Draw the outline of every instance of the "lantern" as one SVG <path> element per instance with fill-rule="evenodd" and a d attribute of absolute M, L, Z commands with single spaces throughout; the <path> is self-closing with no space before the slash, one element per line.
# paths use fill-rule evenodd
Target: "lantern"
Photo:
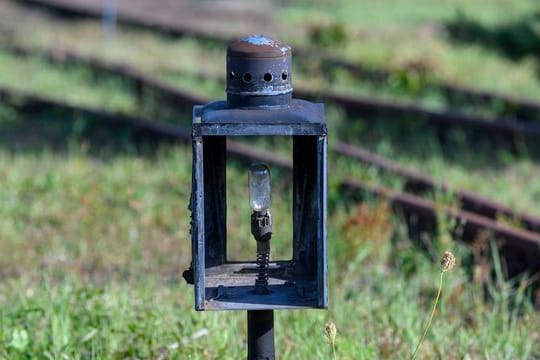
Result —
<path fill-rule="evenodd" d="M 227 50 L 227 100 L 193 107 L 193 177 L 190 207 L 192 214 L 191 232 L 192 240 L 192 268 L 184 275 L 195 286 L 195 309 L 200 310 L 267 310 L 291 308 L 327 308 L 326 222 L 327 172 L 327 130 L 323 105 L 292 98 L 291 75 L 291 46 L 265 36 L 253 35 L 232 43 Z M 250 261 L 227 261 L 227 242 L 235 239 L 227 239 L 226 174 L 227 158 L 226 139 L 240 136 L 255 136 L 260 137 L 283 136 L 292 138 L 293 181 L 292 228 L 289 232 L 293 250 L 292 259 L 271 260 L 272 229 L 271 202 L 271 164 L 254 163 L 249 170 L 245 202 L 250 202 L 253 213 L 251 217 L 251 231 L 257 244 L 257 252 Z"/>

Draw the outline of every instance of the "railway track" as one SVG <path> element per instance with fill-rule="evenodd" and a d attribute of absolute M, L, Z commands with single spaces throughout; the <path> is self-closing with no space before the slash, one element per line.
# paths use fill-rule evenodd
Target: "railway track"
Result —
<path fill-rule="evenodd" d="M 524 100 L 510 95 L 481 90 L 462 85 L 433 80 L 427 80 L 426 85 L 426 91 L 434 91 L 442 94 L 449 104 L 460 103 L 466 103 L 474 106 L 478 105 L 502 108 L 504 113 L 508 113 L 507 117 L 524 120 L 535 121 L 540 121 L 540 102 L 529 100 Z M 381 68 L 377 68 L 332 57 L 323 57 L 321 61 L 324 67 L 337 67 L 346 70 L 353 78 L 380 83 L 386 82 L 394 76 L 397 71 Z"/>
<path fill-rule="evenodd" d="M 509 126 L 513 119 L 530 120 L 540 120 L 540 102 L 522 100 L 512 96 L 475 89 L 461 85 L 444 83 L 432 80 L 427 84 L 427 88 L 442 93 L 450 102 L 457 101 L 464 101 L 472 105 L 487 105 L 505 109 L 506 116 L 500 131 L 512 131 L 519 133 L 524 129 Z M 123 12 L 121 8 L 118 14 L 118 21 L 126 25 L 155 30 L 178 36 L 187 36 L 226 44 L 233 40 L 232 36 L 206 29 L 185 25 L 177 21 L 164 21 L 149 15 L 145 16 L 140 14 L 136 15 Z M 376 68 L 358 63 L 344 60 L 331 55 L 322 55 L 311 50 L 295 48 L 295 53 L 312 58 L 320 59 L 322 68 L 336 67 L 346 70 L 352 76 L 360 79 L 383 82 L 392 77 L 395 71 L 382 68 Z M 96 18 L 102 18 L 101 2 L 82 2 L 63 0 L 17 0 L 24 4 L 43 7 L 62 14 Z M 362 114 L 379 111 L 380 107 L 370 103 L 369 99 L 363 99 L 368 101 L 363 106 L 359 104 L 351 107 L 352 113 Z M 457 123 L 463 122 L 465 126 L 475 126 L 475 120 L 486 120 L 478 117 L 462 117 L 457 114 L 453 114 L 449 117 L 455 117 Z M 347 103 L 348 99 L 334 94 L 324 101 Z M 418 108 L 414 107 L 400 107 L 399 111 L 408 111 L 415 116 L 419 115 Z M 442 123 L 446 122 L 446 116 L 436 112 L 430 115 Z"/>
<path fill-rule="evenodd" d="M 97 125 L 113 129 L 124 128 L 130 130 L 135 140 L 143 138 L 152 141 L 170 143 L 191 143 L 191 130 L 185 128 L 140 117 L 117 114 L 90 107 L 71 104 L 44 96 L 23 92 L 6 87 L 0 87 L 0 103 L 8 104 L 20 112 L 33 112 L 54 109 L 59 109 L 70 114 L 72 119 L 80 115 L 84 115 L 92 119 Z M 229 139 L 227 145 L 227 151 L 238 160 L 250 161 L 257 159 L 288 169 L 292 169 L 292 163 L 268 152 L 261 151 L 249 146 Z"/>
<path fill-rule="evenodd" d="M 507 208 L 480 197 L 475 197 L 476 205 L 485 211 L 447 207 L 442 209 L 430 201 L 413 194 L 401 193 L 366 184 L 354 179 L 345 179 L 340 182 L 340 188 L 344 195 L 356 200 L 362 200 L 366 194 L 386 199 L 397 212 L 404 214 L 408 223 L 421 224 L 428 227 L 436 225 L 438 212 L 441 211 L 464 226 L 454 233 L 467 243 L 473 244 L 487 232 L 499 241 L 501 258 L 505 261 L 508 276 L 514 276 L 526 271 L 533 273 L 540 271 L 540 236 L 536 228 L 522 229 L 497 222 L 485 209 L 495 212 L 505 208 L 509 216 L 536 224 L 540 221 L 528 215 L 516 214 Z M 90 117 L 101 126 L 108 126 L 113 128 L 124 127 L 131 129 L 135 139 L 142 138 L 160 142 L 176 142 L 187 143 L 191 141 L 190 131 L 174 125 L 164 124 L 141 118 L 119 115 L 97 109 L 72 105 L 45 97 L 20 92 L 7 88 L 0 88 L 0 102 L 8 103 L 21 111 L 33 111 L 54 108 L 59 108 L 73 114 L 83 114 Z M 433 189 L 442 188 L 426 176 L 409 171 L 390 161 L 360 148 L 341 143 L 330 146 L 333 153 L 378 166 L 420 184 L 425 187 L 431 185 Z M 275 166 L 289 170 L 293 168 L 291 161 L 242 143 L 229 139 L 227 143 L 227 150 L 230 156 L 242 161 L 263 161 Z M 194 99 L 186 98 L 185 105 Z"/>
<path fill-rule="evenodd" d="M 518 224 L 525 229 L 535 232 L 540 233 L 540 218 L 535 217 L 524 213 L 516 212 L 512 209 L 504 205 L 478 195 L 472 192 L 464 190 L 452 190 L 448 184 L 436 182 L 434 179 L 424 174 L 410 170 L 395 162 L 357 146 L 352 146 L 346 143 L 340 142 L 332 145 L 332 150 L 338 154 L 366 164 L 375 166 L 389 173 L 400 177 L 404 179 L 405 183 L 404 187 L 405 191 L 413 194 L 424 194 L 428 192 L 452 193 L 459 204 L 462 210 L 477 214 L 496 221 L 498 217 L 503 217 Z"/>
<path fill-rule="evenodd" d="M 457 128 L 470 132 L 477 136 L 481 136 L 488 140 L 500 143 L 510 144 L 510 148 L 514 149 L 515 141 L 525 139 L 534 139 L 540 137 L 540 123 L 533 123 L 512 118 L 487 118 L 467 115 L 451 111 L 437 111 L 425 109 L 417 105 L 375 99 L 328 92 L 321 92 L 303 88 L 295 88 L 295 96 L 315 101 L 321 101 L 334 104 L 344 110 L 349 117 L 359 116 L 372 121 L 383 118 L 387 121 L 398 121 L 403 118 L 415 119 L 415 121 L 425 121 L 436 129 L 442 142 L 445 142 L 445 137 L 449 130 Z M 144 74 L 125 64 L 116 64 L 104 61 L 96 57 L 88 56 L 66 49 L 58 49 L 41 50 L 31 49 L 16 45 L 9 44 L 2 47 L 20 55 L 38 55 L 56 63 L 77 63 L 93 68 L 94 70 L 120 76 L 134 83 L 138 93 L 142 94 L 143 87 L 168 96 L 181 103 L 205 103 L 203 97 L 192 92 L 172 85 L 155 77 Z"/>
<path fill-rule="evenodd" d="M 416 237 L 415 232 L 430 229 L 434 229 L 437 225 L 437 215 L 440 211 L 460 225 L 452 229 L 453 236 L 458 237 L 463 241 L 475 247 L 484 247 L 487 245 L 482 243 L 490 236 L 499 241 L 499 250 L 507 275 L 511 278 L 528 271 L 534 274 L 540 271 L 540 259 L 539 255 L 540 243 L 540 237 L 538 233 L 512 227 L 498 222 L 473 212 L 450 207 L 440 207 L 433 202 L 410 194 L 393 191 L 380 187 L 371 185 L 354 179 L 344 179 L 339 186 L 344 193 L 359 201 L 363 200 L 365 195 L 374 196 L 386 200 L 395 211 L 404 216 L 408 223 L 410 236 Z"/>
<path fill-rule="evenodd" d="M 124 64 L 116 64 L 103 61 L 99 58 L 81 55 L 75 52 L 63 49 L 55 49 L 48 51 L 33 51 L 24 47 L 13 45 L 7 49 L 17 54 L 25 56 L 32 55 L 43 56 L 51 61 L 59 63 L 78 63 L 92 68 L 97 71 L 101 71 L 119 76 L 131 81 L 138 90 L 137 94 L 141 94 L 143 88 L 149 88 L 157 92 L 165 94 L 173 99 L 176 105 L 181 105 L 183 109 L 191 110 L 193 105 L 206 103 L 211 100 L 181 88 L 171 85 L 156 78 L 142 73 Z M 405 188 L 409 191 L 415 193 L 421 193 L 437 191 L 442 192 L 452 192 L 447 184 L 439 184 L 431 178 L 423 174 L 411 171 L 394 162 L 360 147 L 340 142 L 333 145 L 332 149 L 335 153 L 370 165 L 374 165 L 392 174 L 402 177 L 406 182 Z M 525 214 L 517 213 L 503 205 L 464 190 L 459 190 L 454 194 L 464 210 L 472 211 L 492 219 L 502 216 L 517 222 L 527 229 L 540 232 L 540 219 Z M 312 93 L 304 94 L 301 90 L 299 94 L 311 98 L 316 96 Z"/>

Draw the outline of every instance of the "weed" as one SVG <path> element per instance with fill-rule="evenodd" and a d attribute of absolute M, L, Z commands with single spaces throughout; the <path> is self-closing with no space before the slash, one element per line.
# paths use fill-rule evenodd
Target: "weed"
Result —
<path fill-rule="evenodd" d="M 455 264 L 455 258 L 453 254 L 449 251 L 445 251 L 440 261 L 441 265 L 440 278 L 436 297 L 427 323 L 424 331 L 412 355 L 412 359 L 416 359 L 418 351 L 423 342 L 428 331 L 431 325 L 440 296 L 442 288 L 443 282 L 443 278 L 445 273 L 453 268 Z"/>
<path fill-rule="evenodd" d="M 337 329 L 335 324 L 331 320 L 329 321 L 328 321 L 325 327 L 325 328 L 327 339 L 331 347 L 334 360 L 336 359 L 336 343 Z"/>

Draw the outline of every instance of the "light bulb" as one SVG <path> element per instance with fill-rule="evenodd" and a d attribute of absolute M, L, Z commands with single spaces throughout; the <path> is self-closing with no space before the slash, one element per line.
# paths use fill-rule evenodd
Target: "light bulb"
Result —
<path fill-rule="evenodd" d="M 262 163 L 257 163 L 250 166 L 248 176 L 249 188 L 250 206 L 254 212 L 264 212 L 269 209 L 271 202 L 270 172 L 268 166 Z"/>

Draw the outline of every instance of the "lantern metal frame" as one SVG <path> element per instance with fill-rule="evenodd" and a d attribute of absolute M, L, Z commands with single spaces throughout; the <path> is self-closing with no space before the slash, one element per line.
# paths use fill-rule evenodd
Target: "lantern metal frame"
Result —
<path fill-rule="evenodd" d="M 192 214 L 192 263 L 196 310 L 263 310 L 293 308 L 328 308 L 327 285 L 326 223 L 327 211 L 327 130 L 323 105 L 293 98 L 287 106 L 257 106 L 246 108 L 233 108 L 226 100 L 193 107 L 193 180 L 190 207 Z M 252 291 L 257 269 L 255 261 L 227 261 L 226 200 L 226 138 L 237 136 L 284 136 L 292 138 L 293 178 L 293 221 L 292 238 L 293 254 L 291 260 L 271 261 L 269 272 L 269 294 L 259 295 Z"/>
<path fill-rule="evenodd" d="M 292 98 L 292 50 L 289 45 L 264 35 L 251 35 L 230 44 L 227 49 L 227 100 L 194 107 L 192 132 L 193 150 L 193 178 L 191 200 L 192 267 L 182 275 L 195 287 L 195 309 L 200 310 L 248 310 L 248 358 L 274 358 L 273 333 L 273 310 L 289 308 L 328 308 L 327 287 L 326 237 L 327 195 L 327 130 L 323 105 Z M 227 256 L 227 201 L 226 196 L 227 138 L 239 136 L 284 136 L 292 139 L 293 178 L 292 191 L 292 227 L 291 231 L 292 259 L 268 262 L 267 243 L 261 244 L 263 238 L 257 238 L 260 223 L 252 221 L 251 229 L 257 243 L 257 253 L 253 261 L 228 261 Z"/>

